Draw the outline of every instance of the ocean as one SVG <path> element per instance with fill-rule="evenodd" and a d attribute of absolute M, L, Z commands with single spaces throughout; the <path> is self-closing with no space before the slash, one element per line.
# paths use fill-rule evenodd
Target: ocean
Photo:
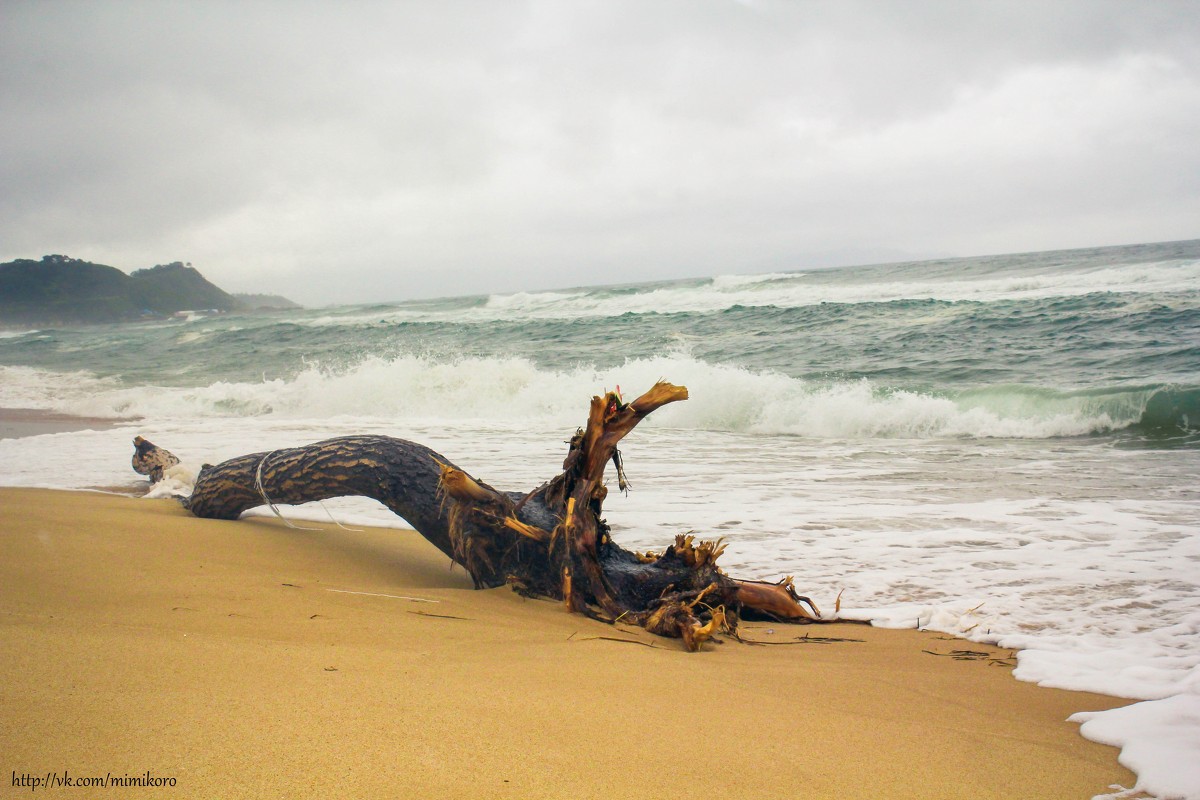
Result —
<path fill-rule="evenodd" d="M 116 419 L 114 428 L 0 440 L 0 485 L 146 491 L 128 465 L 137 433 L 196 464 L 353 433 L 382 433 L 423 442 L 498 489 L 529 490 L 558 473 L 570 434 L 585 421 L 590 396 L 615 387 L 634 397 L 660 378 L 689 387 L 691 398 L 652 414 L 621 446 L 632 491 L 611 494 L 604 509 L 617 541 L 631 548 L 657 548 L 684 531 L 729 542 L 722 564 L 735 576 L 773 579 L 787 575 L 828 614 L 840 592 L 843 616 L 893 627 L 925 627 L 1021 650 L 1016 677 L 1056 687 L 1096 691 L 1142 701 L 1128 708 L 1078 717 L 1085 736 L 1119 746 L 1143 788 L 1163 796 L 1200 797 L 1200 240 L 495 295 L 334 307 L 259 315 L 193 315 L 175 321 L 65 329 L 0 332 L 0 405 Z M 318 507 L 282 508 L 288 518 L 404 526 L 374 501 L 341 498 Z"/>

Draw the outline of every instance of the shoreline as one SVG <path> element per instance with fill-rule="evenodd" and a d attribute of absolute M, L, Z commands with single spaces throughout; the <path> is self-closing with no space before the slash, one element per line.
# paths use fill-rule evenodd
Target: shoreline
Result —
<path fill-rule="evenodd" d="M 92 430 L 103 430 L 126 424 L 127 420 L 65 414 L 48 410 L 13 407 L 0 407 L 0 439 L 22 438 L 46 434 Z"/>
<path fill-rule="evenodd" d="M 1087 797 L 1136 782 L 1112 748 L 1085 740 L 1067 715 L 1130 704 L 1131 700 L 1043 688 L 1012 678 L 1008 651 L 924 632 L 842 624 L 813 627 L 747 622 L 744 637 L 793 645 L 755 647 L 731 641 L 688 655 L 677 642 L 567 614 L 558 603 L 523 599 L 506 588 L 475 592 L 466 576 L 415 532 L 393 529 L 296 531 L 261 516 L 230 523 L 193 518 L 174 502 L 54 490 L 0 488 L 0 620 L 5 627 L 2 665 L 6 769 L 18 774 L 173 776 L 176 786 L 152 790 L 168 796 L 551 797 L 676 797 L 713 787 L 736 796 L 1050 798 Z M 956 661 L 955 649 L 985 654 Z"/>

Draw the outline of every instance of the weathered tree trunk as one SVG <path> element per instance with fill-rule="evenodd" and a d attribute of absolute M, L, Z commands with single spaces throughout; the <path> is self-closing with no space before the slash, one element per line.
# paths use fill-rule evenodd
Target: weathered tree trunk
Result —
<path fill-rule="evenodd" d="M 777 584 L 734 580 L 715 566 L 724 545 L 681 536 L 662 553 L 635 554 L 615 544 L 600 510 L 607 493 L 603 478 L 607 464 L 614 460 L 623 486 L 617 443 L 650 413 L 664 405 L 687 398 L 687 389 L 661 382 L 627 405 L 613 392 L 592 399 L 587 425 L 573 436 L 561 475 L 527 494 L 502 492 L 474 479 L 434 451 L 413 442 L 382 436 L 341 437 L 301 447 L 242 456 L 202 469 L 185 507 L 201 518 L 235 519 L 248 508 L 275 503 L 295 504 L 339 496 L 374 497 L 406 521 L 455 562 L 465 567 L 478 589 L 508 584 L 523 594 L 561 599 L 569 610 L 603 620 L 640 625 L 657 634 L 681 638 L 691 651 L 721 631 L 735 633 L 739 618 L 749 611 L 784 621 L 813 622 L 821 617 L 810 601 L 795 594 L 790 578 Z M 138 436 L 133 468 L 155 480 L 178 458 Z"/>

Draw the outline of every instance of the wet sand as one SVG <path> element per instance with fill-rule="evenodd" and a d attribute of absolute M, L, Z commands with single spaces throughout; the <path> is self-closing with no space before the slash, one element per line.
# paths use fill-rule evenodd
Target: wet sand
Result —
<path fill-rule="evenodd" d="M 100 430 L 113 427 L 122 421 L 95 417 L 82 417 L 38 409 L 12 408 L 0 408 L 0 439 L 11 438 L 19 438 L 44 434 L 86 430 Z"/>

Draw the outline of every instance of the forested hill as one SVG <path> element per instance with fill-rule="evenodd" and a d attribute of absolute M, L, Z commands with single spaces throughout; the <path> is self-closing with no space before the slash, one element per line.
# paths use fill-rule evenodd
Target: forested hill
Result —
<path fill-rule="evenodd" d="M 252 306 L 210 283 L 196 269 L 179 262 L 136 271 L 129 275 L 116 268 L 59 255 L 46 255 L 39 261 L 22 259 L 0 264 L 0 326 L 105 323 L 167 317 L 178 311 L 208 309 L 220 311 L 252 310 Z"/>

